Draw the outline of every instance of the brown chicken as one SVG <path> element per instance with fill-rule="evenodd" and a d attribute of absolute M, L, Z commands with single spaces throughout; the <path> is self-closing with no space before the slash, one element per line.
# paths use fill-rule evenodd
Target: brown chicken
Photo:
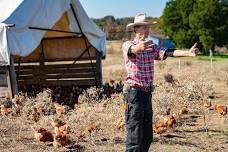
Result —
<path fill-rule="evenodd" d="M 65 135 L 70 133 L 70 127 L 68 125 L 67 126 L 65 122 L 59 119 L 55 119 L 51 124 L 53 127 L 55 131 L 55 133 L 56 135 L 63 134 Z"/>
<path fill-rule="evenodd" d="M 14 96 L 16 97 L 12 99 L 12 104 L 13 102 L 12 107 L 13 115 L 19 115 L 21 111 L 22 107 L 22 105 L 21 104 L 18 96 Z"/>
<path fill-rule="evenodd" d="M 117 120 L 116 125 L 117 129 L 122 129 L 125 124 L 122 118 L 121 118 Z"/>
<path fill-rule="evenodd" d="M 64 147 L 72 143 L 72 142 L 69 137 L 70 136 L 59 134 L 61 135 L 55 135 L 54 138 L 53 145 L 55 148 Z"/>
<path fill-rule="evenodd" d="M 32 120 L 37 123 L 39 120 L 41 116 L 40 112 L 37 111 L 39 110 L 35 107 L 33 107 L 32 110 L 31 117 L 32 115 Z"/>
<path fill-rule="evenodd" d="M 179 113 L 180 114 L 188 114 L 188 110 L 187 106 L 183 106 Z"/>
<path fill-rule="evenodd" d="M 65 125 L 66 123 L 60 119 L 55 119 L 51 124 L 53 128 L 58 127 L 59 128 L 61 126 Z"/>
<path fill-rule="evenodd" d="M 22 96 L 15 95 L 13 99 L 12 100 L 12 104 L 13 102 L 12 106 L 14 114 L 16 114 L 16 115 L 20 114 L 20 112 L 23 106 L 24 100 L 25 102 L 25 98 L 26 97 Z"/>
<path fill-rule="evenodd" d="M 167 128 L 168 130 L 167 125 L 164 120 L 166 118 L 163 118 L 163 120 L 160 120 L 154 123 L 152 127 L 153 127 L 153 132 L 157 134 L 161 134 L 165 132 L 166 132 Z"/>
<path fill-rule="evenodd" d="M 220 114 L 223 116 L 227 114 L 227 106 L 225 106 L 221 104 L 215 104 L 215 110 Z"/>
<path fill-rule="evenodd" d="M 6 105 L 1 105 L 1 115 L 5 115 L 6 116 L 10 113 L 10 109 L 5 106 Z"/>
<path fill-rule="evenodd" d="M 65 125 L 59 127 L 55 127 L 55 134 L 58 135 L 66 135 L 70 133 L 70 127 L 69 126 L 65 124 Z"/>
<path fill-rule="evenodd" d="M 22 103 L 19 101 L 21 101 L 19 97 L 20 96 L 14 95 L 16 96 L 12 99 L 12 103 L 16 106 L 18 106 Z"/>
<path fill-rule="evenodd" d="M 62 116 L 65 112 L 65 111 L 64 107 L 59 104 L 60 103 L 55 102 L 54 104 L 55 110 L 56 108 L 56 113 L 58 116 Z"/>
<path fill-rule="evenodd" d="M 84 129 L 83 134 L 84 135 L 88 135 L 89 134 L 94 130 L 98 129 L 98 124 L 97 124 L 94 122 L 92 123 Z"/>
<path fill-rule="evenodd" d="M 161 134 L 167 131 L 167 129 L 173 127 L 173 126 L 176 122 L 176 120 L 174 116 L 173 115 L 169 115 L 163 118 L 163 119 L 158 121 L 153 124 L 153 131 L 158 134 Z"/>
<path fill-rule="evenodd" d="M 18 106 L 13 105 L 12 108 L 12 113 L 14 116 L 18 116 L 21 112 L 21 110 L 22 108 Z"/>
<path fill-rule="evenodd" d="M 167 131 L 168 128 L 164 126 L 159 126 L 161 127 L 156 126 L 156 124 L 153 124 L 153 132 L 157 134 L 161 134 Z"/>
<path fill-rule="evenodd" d="M 176 122 L 176 120 L 174 116 L 175 115 L 169 115 L 165 117 L 164 120 L 164 125 L 165 123 L 167 127 L 173 127 L 173 126 Z"/>
<path fill-rule="evenodd" d="M 54 137 L 53 137 L 52 133 L 43 128 L 40 127 L 36 128 L 33 126 L 32 127 L 33 130 L 35 135 L 35 139 L 39 142 L 49 142 L 47 141 L 52 142 L 53 142 Z"/>

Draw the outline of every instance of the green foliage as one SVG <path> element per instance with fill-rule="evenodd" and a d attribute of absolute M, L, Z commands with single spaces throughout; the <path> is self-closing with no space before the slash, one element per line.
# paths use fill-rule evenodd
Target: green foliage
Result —
<path fill-rule="evenodd" d="M 168 2 L 165 8 L 163 13 L 162 18 L 161 26 L 165 34 L 169 36 L 172 40 L 173 39 L 177 46 L 178 47 L 180 48 L 191 47 L 191 45 L 195 42 L 197 42 L 199 38 L 194 34 L 195 32 L 194 30 L 190 28 L 189 23 L 189 16 L 193 10 L 193 8 L 194 0 L 187 0 L 189 1 L 183 0 L 172 0 Z"/>
<path fill-rule="evenodd" d="M 168 2 L 163 13 L 162 19 L 161 26 L 165 34 L 166 34 L 170 37 L 173 38 L 175 33 L 177 32 L 181 25 L 181 17 L 179 11 L 174 11 L 177 7 L 177 2 L 173 0 L 169 1 L 171 2 Z M 179 24 L 176 24 L 177 23 Z"/>
<path fill-rule="evenodd" d="M 215 44 L 216 35 L 215 35 L 217 24 L 219 21 L 220 16 L 219 15 L 219 4 L 217 0 L 200 0 L 202 1 L 197 1 L 194 6 L 193 11 L 189 18 L 191 28 L 196 30 L 196 33 L 199 37 L 200 41 L 202 44 L 204 48 L 204 53 L 208 54 L 207 50 L 214 50 L 214 48 L 213 48 Z"/>
<path fill-rule="evenodd" d="M 218 25 L 216 29 L 216 33 L 215 33 L 217 38 L 216 40 L 216 44 L 219 46 L 223 46 L 225 44 L 228 49 L 228 0 L 221 0 L 220 3 L 219 13 L 221 16 L 221 21 L 220 19 L 218 23 L 217 23 Z"/>
<path fill-rule="evenodd" d="M 223 46 L 228 44 L 228 0 L 171 0 L 167 3 L 163 13 L 162 18 L 162 22 L 161 26 L 165 34 L 172 38 L 178 47 L 182 48 L 189 47 L 195 42 L 200 43 L 203 47 L 204 54 L 208 54 L 208 50 L 214 50 L 215 45 Z"/>

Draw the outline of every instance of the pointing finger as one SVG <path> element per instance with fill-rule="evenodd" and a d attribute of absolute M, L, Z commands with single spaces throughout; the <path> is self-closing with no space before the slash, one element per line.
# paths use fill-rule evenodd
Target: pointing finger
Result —
<path fill-rule="evenodd" d="M 193 48 L 197 48 L 195 47 L 199 44 L 195 43 L 192 47 Z"/>
<path fill-rule="evenodd" d="M 152 48 L 154 45 L 155 44 L 150 44 L 145 47 L 149 48 Z"/>
<path fill-rule="evenodd" d="M 154 43 L 152 42 L 154 41 L 149 40 L 145 41 L 145 43 L 146 45 L 150 45 Z"/>

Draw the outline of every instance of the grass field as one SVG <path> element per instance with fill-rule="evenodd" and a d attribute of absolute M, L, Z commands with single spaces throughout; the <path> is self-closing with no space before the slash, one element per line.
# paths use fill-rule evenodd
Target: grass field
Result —
<path fill-rule="evenodd" d="M 176 114 L 177 123 L 165 133 L 161 134 L 154 134 L 154 141 L 150 149 L 150 152 L 210 152 L 218 151 L 219 152 L 228 152 L 228 115 L 222 116 L 214 110 L 209 110 L 203 106 L 202 98 L 211 96 L 212 108 L 217 102 L 228 106 L 228 60 L 222 58 L 211 63 L 210 60 L 203 60 L 196 58 L 168 58 L 166 61 L 160 61 L 155 63 L 155 81 L 154 79 L 155 90 L 153 93 L 153 107 L 154 113 L 153 120 L 155 121 L 161 118 L 168 106 L 171 108 L 171 112 Z M 114 94 L 109 98 L 97 99 L 82 95 L 79 99 L 79 108 L 70 111 L 61 117 L 71 128 L 70 136 L 73 142 L 72 144 L 66 147 L 57 149 L 53 147 L 51 143 L 40 143 L 35 141 L 34 137 L 34 133 L 30 126 L 41 126 L 53 132 L 53 129 L 50 123 L 57 117 L 55 112 L 43 115 L 37 123 L 34 123 L 31 118 L 31 107 L 41 105 L 52 112 L 54 108 L 47 90 L 34 98 L 30 98 L 22 95 L 23 105 L 20 116 L 0 116 L 0 152 L 71 152 L 76 151 L 81 152 L 120 152 L 125 150 L 125 143 L 126 131 L 124 127 L 119 129 L 116 126 L 116 122 L 121 119 L 124 120 L 123 98 L 123 94 Z M 102 61 L 103 71 L 103 82 L 110 82 L 110 80 L 123 81 L 126 74 L 124 66 L 121 48 L 122 41 L 107 41 L 107 52 L 106 59 Z M 96 122 L 97 128 L 82 139 L 80 137 L 84 129 L 90 124 Z M 188 106 L 188 114 L 183 115 L 178 114 L 180 110 L 184 105 Z M 165 78 L 171 75 L 172 84 Z M 82 102 L 82 98 L 87 98 L 89 102 Z"/>

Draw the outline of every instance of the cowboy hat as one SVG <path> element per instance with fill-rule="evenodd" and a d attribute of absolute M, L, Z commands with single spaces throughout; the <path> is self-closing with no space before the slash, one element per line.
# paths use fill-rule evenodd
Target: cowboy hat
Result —
<path fill-rule="evenodd" d="M 134 23 L 130 23 L 126 26 L 126 30 L 129 31 L 133 31 L 135 26 L 148 25 L 149 26 L 153 24 L 154 24 L 158 23 L 156 21 L 152 23 L 146 21 L 146 17 L 145 13 L 138 13 L 134 18 Z"/>

